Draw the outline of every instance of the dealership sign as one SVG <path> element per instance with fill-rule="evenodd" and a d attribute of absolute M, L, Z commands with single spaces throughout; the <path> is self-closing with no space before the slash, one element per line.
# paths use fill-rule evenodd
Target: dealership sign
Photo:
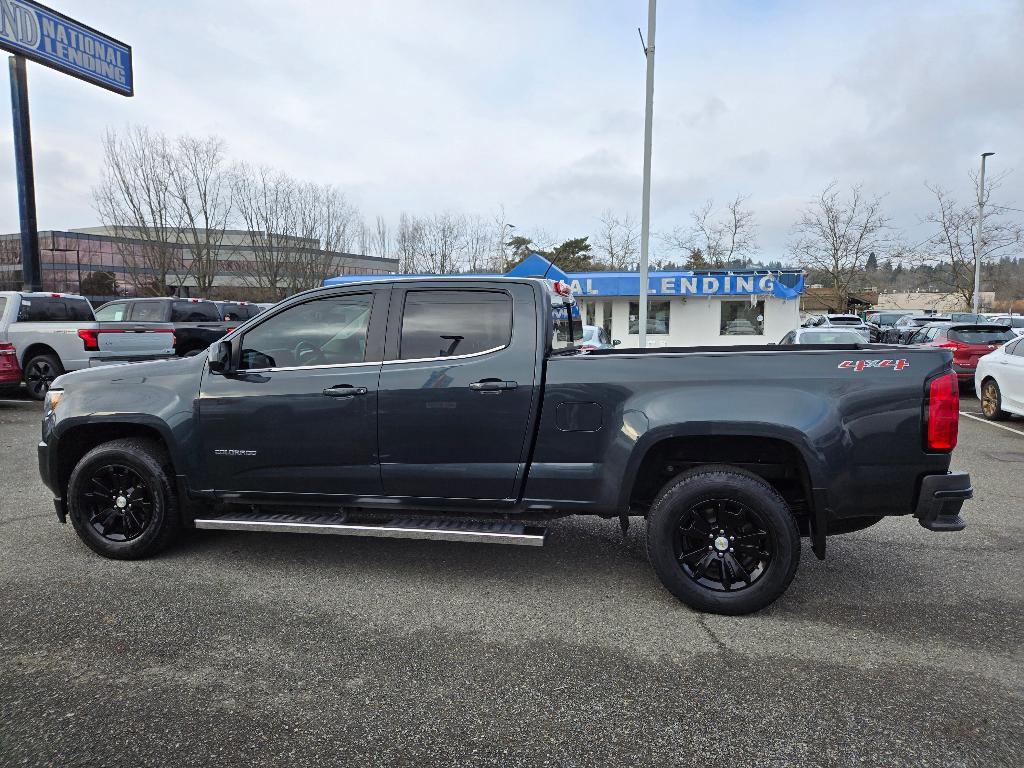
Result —
<path fill-rule="evenodd" d="M 125 96 L 133 96 L 132 50 L 130 46 L 110 37 L 31 0 L 0 0 L 0 47 L 14 53 Z"/>
<path fill-rule="evenodd" d="M 730 296 L 769 295 L 785 299 L 796 299 L 804 289 L 804 277 L 800 270 L 717 270 L 713 271 L 680 271 L 650 272 L 648 283 L 648 294 L 654 296 Z M 568 282 L 576 296 L 638 296 L 640 292 L 640 278 L 637 272 L 604 272 L 566 273 L 538 254 L 532 254 L 508 273 L 511 277 L 543 276 Z"/>

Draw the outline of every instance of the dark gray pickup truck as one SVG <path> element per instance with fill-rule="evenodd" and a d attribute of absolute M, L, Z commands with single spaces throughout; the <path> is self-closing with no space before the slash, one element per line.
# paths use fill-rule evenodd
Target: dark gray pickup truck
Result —
<path fill-rule="evenodd" d="M 949 350 L 871 345 L 576 350 L 580 327 L 567 285 L 537 279 L 424 278 L 376 280 L 304 292 L 249 320 L 197 357 L 69 374 L 53 382 L 45 407 L 38 465 L 62 521 L 69 516 L 82 541 L 103 556 L 130 559 L 154 554 L 185 528 L 439 539 L 541 545 L 548 519 L 579 514 L 618 519 L 625 530 L 631 517 L 645 517 L 648 557 L 665 586 L 682 601 L 702 611 L 738 614 L 760 609 L 784 593 L 798 566 L 801 534 L 809 536 L 816 556 L 825 557 L 826 536 L 865 528 L 886 516 L 913 516 L 930 531 L 956 531 L 965 526 L 958 512 L 972 493 L 969 476 L 948 471 L 957 434 L 958 390 Z"/>

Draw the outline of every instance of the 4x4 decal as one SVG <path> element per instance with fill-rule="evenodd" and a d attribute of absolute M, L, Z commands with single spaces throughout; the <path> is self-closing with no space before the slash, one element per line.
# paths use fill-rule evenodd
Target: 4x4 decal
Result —
<path fill-rule="evenodd" d="M 860 360 L 847 360 L 841 361 L 838 365 L 838 369 L 847 369 L 851 368 L 855 371 L 859 372 L 869 368 L 890 368 L 896 371 L 900 371 L 909 367 L 909 362 L 905 359 L 899 359 L 895 360 L 885 359 L 880 360 L 874 359 L 862 359 Z"/>

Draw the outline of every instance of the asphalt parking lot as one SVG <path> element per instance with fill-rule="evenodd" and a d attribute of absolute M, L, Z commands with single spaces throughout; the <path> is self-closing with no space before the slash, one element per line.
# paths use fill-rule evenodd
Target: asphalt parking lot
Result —
<path fill-rule="evenodd" d="M 623 540 L 615 521 L 558 520 L 543 549 L 434 542 L 198 532 L 153 561 L 113 562 L 95 556 L 57 519 L 34 466 L 40 406 L 17 400 L 0 402 L 0 717 L 0 766 L 511 765 L 1018 766 L 1024 753 L 1024 556 L 1024 419 L 1015 419 L 1006 430 L 963 418 L 954 467 L 972 472 L 977 496 L 964 510 L 970 527 L 960 534 L 930 534 L 910 519 L 888 520 L 863 532 L 830 539 L 828 561 L 818 562 L 805 545 L 798 577 L 781 601 L 755 616 L 736 618 L 699 615 L 680 605 L 661 587 L 645 558 L 641 523 Z"/>

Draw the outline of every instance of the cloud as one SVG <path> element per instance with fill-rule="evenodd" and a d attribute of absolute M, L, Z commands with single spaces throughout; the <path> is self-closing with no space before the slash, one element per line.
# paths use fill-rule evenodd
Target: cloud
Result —
<path fill-rule="evenodd" d="M 95 223 L 89 191 L 99 175 L 100 137 L 106 127 L 140 123 L 170 133 L 220 134 L 237 159 L 277 166 L 300 177 L 338 184 L 370 219 L 378 213 L 394 220 L 402 210 L 424 214 L 446 209 L 488 214 L 501 205 L 520 228 L 542 228 L 559 237 L 594 231 L 599 213 L 608 207 L 640 217 L 645 64 L 634 29 L 644 24 L 644 8 L 623 5 L 392 0 L 371 3 L 271 2 L 210 3 L 181 0 L 170 14 L 164 6 L 124 0 L 66 0 L 61 10 L 134 45 L 138 96 L 126 100 L 33 64 L 30 71 L 40 224 L 51 229 Z M 669 230 L 705 199 L 748 194 L 760 222 L 760 243 L 770 259 L 784 254 L 790 226 L 804 203 L 833 178 L 883 194 L 896 223 L 912 229 L 929 205 L 924 179 L 965 190 L 980 151 L 993 150 L 998 169 L 1021 168 L 1001 188 L 1002 204 L 1024 203 L 1024 150 L 1020 141 L 1024 61 L 1018 41 L 1024 10 L 1019 2 L 974 3 L 969 0 L 912 0 L 898 5 L 874 0 L 853 4 L 727 2 L 663 4 L 658 24 L 652 209 L 654 230 Z M 0 153 L 0 232 L 18 228 L 10 149 Z M 10 148 L 9 126 L 0 135 Z"/>

